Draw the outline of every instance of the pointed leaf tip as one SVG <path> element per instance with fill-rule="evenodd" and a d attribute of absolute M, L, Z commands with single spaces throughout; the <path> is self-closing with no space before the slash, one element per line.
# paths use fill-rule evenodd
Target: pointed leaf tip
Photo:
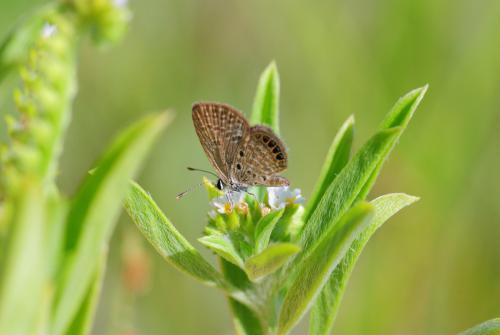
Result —
<path fill-rule="evenodd" d="M 403 131 L 413 116 L 413 115 L 423 98 L 429 85 L 425 85 L 425 86 L 415 89 L 409 92 L 400 98 L 398 100 L 391 110 L 386 116 L 383 121 L 381 127 L 382 129 L 387 128 L 391 128 L 397 126 L 401 126 Z"/>
<path fill-rule="evenodd" d="M 250 258 L 245 263 L 245 271 L 250 279 L 254 281 L 270 274 L 274 272 L 284 264 L 294 255 L 300 251 L 300 247 L 291 243 L 278 243 L 270 246 L 261 253 Z"/>
<path fill-rule="evenodd" d="M 307 205 L 304 217 L 304 222 L 308 221 L 312 213 L 316 208 L 327 189 L 340 172 L 348 162 L 350 158 L 354 134 L 354 124 L 355 122 L 354 115 L 350 115 L 346 121 L 342 125 L 335 136 L 327 154 L 313 192 Z"/>
<path fill-rule="evenodd" d="M 259 79 L 250 119 L 251 123 L 256 124 L 263 124 L 269 126 L 279 135 L 279 96 L 280 86 L 278 70 L 275 62 L 271 62 L 262 73 Z"/>

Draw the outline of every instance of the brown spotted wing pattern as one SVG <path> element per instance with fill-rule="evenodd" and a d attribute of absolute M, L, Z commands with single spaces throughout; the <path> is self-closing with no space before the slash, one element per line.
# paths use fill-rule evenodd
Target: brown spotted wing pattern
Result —
<path fill-rule="evenodd" d="M 288 180 L 276 174 L 283 171 L 287 168 L 287 157 L 285 145 L 273 132 L 270 128 L 259 125 L 251 127 L 241 113 L 228 105 L 216 103 L 198 103 L 193 106 L 192 115 L 195 129 L 205 153 L 216 170 L 223 183 L 238 188 L 257 185 L 270 186 L 279 186 L 288 185 Z"/>

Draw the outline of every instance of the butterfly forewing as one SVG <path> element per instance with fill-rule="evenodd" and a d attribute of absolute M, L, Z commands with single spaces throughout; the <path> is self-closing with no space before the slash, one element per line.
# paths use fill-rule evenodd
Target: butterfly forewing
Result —
<path fill-rule="evenodd" d="M 275 175 L 287 168 L 287 157 L 285 145 L 273 132 L 270 128 L 258 125 L 251 127 L 241 113 L 228 105 L 216 103 L 199 103 L 193 105 L 193 111 L 192 116 L 196 132 L 203 148 L 221 180 L 235 189 L 239 189 L 254 185 L 273 186 L 279 186 L 288 185 L 288 179 Z"/>
<path fill-rule="evenodd" d="M 201 144 L 211 163 L 224 183 L 229 183 L 230 173 L 230 167 L 232 166 L 241 142 L 248 136 L 249 130 L 249 126 L 243 115 L 228 105 L 215 103 L 198 103 L 193 106 L 193 111 L 192 116 L 195 129 Z"/>

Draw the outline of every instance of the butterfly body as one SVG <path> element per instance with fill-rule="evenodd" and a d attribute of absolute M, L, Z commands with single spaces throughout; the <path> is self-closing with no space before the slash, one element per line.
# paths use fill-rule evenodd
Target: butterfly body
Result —
<path fill-rule="evenodd" d="M 289 184 L 288 180 L 277 174 L 287 169 L 287 158 L 286 147 L 279 137 L 268 127 L 261 125 L 250 126 L 244 115 L 229 105 L 217 103 L 195 103 L 192 109 L 192 116 L 195 129 L 201 144 L 210 162 L 216 171 L 219 179 L 216 185 L 220 190 L 227 189 L 231 191 L 246 191 L 249 186 L 285 186 Z"/>

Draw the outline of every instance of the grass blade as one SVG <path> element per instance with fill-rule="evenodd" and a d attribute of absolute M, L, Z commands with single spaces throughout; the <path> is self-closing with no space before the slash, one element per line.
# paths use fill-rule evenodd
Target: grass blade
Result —
<path fill-rule="evenodd" d="M 305 313 L 320 291 L 332 272 L 347 252 L 349 247 L 360 232 L 368 225 L 372 218 L 373 208 L 371 204 L 364 202 L 360 202 L 345 214 L 338 224 L 329 228 L 329 229 L 315 245 L 308 257 L 303 258 L 297 269 L 293 274 L 293 279 L 285 297 L 279 319 L 278 328 L 278 334 L 286 334 Z"/>
<path fill-rule="evenodd" d="M 209 285 L 223 286 L 223 278 L 211 264 L 207 262 L 199 252 L 182 236 L 159 208 L 151 197 L 136 183 L 132 183 L 131 187 L 125 202 L 125 207 L 127 212 L 138 228 L 146 238 L 162 257 L 178 269 Z"/>
<path fill-rule="evenodd" d="M 170 118 L 168 113 L 148 117 L 137 123 L 121 134 L 100 161 L 96 170 L 85 181 L 78 193 L 72 205 L 68 216 L 65 249 L 66 257 L 63 263 L 53 313 L 53 327 L 51 334 L 60 335 L 66 332 L 87 293 L 97 269 L 101 252 L 106 248 L 130 180 L 136 174 L 150 147 Z"/>
<path fill-rule="evenodd" d="M 484 322 L 469 329 L 459 334 L 460 335 L 499 335 L 500 333 L 500 318 L 496 318 Z"/>
<path fill-rule="evenodd" d="M 330 334 L 338 309 L 341 300 L 348 280 L 356 262 L 366 244 L 376 230 L 391 217 L 403 208 L 415 202 L 419 198 L 403 194 L 390 194 L 379 197 L 371 202 L 374 208 L 374 218 L 353 243 L 339 265 L 335 269 L 322 290 L 312 309 L 310 321 L 310 335 L 326 335 Z"/>
<path fill-rule="evenodd" d="M 106 268 L 106 254 L 103 253 L 99 262 L 98 268 L 92 282 L 75 318 L 72 323 L 67 333 L 69 335 L 86 335 L 90 333 L 95 315 L 95 312 L 102 286 L 102 281 L 104 277 Z"/>
<path fill-rule="evenodd" d="M 304 221 L 308 221 L 310 215 L 316 208 L 327 189 L 334 179 L 340 172 L 349 160 L 353 140 L 354 130 L 354 117 L 350 116 L 344 123 L 337 133 L 331 145 L 322 168 L 315 187 L 309 200 L 304 215 Z"/>
<path fill-rule="evenodd" d="M 245 265 L 245 270 L 250 279 L 253 281 L 268 275 L 280 268 L 291 257 L 300 251 L 300 247 L 291 243 L 277 243 L 270 246 L 259 254 L 256 255 L 246 260 Z"/>
<path fill-rule="evenodd" d="M 22 189 L 8 201 L 12 215 L 10 222 L 11 232 L 7 247 L 6 258 L 2 272 L 2 281 L 0 289 L 0 334 L 39 334 L 38 326 L 43 315 L 44 292 L 46 288 L 48 271 L 46 267 L 48 255 L 44 241 L 45 236 L 44 207 L 44 199 L 40 186 L 36 183 L 26 183 Z"/>
<path fill-rule="evenodd" d="M 279 134 L 279 99 L 280 87 L 279 76 L 276 64 L 273 61 L 263 72 L 259 80 L 250 120 L 252 124 L 263 124 L 272 128 L 276 134 Z"/>
<path fill-rule="evenodd" d="M 410 92 L 399 100 L 383 122 L 382 129 L 373 136 L 358 152 L 333 181 L 326 191 L 318 205 L 306 223 L 300 235 L 303 248 L 301 256 L 305 257 L 308 253 L 309 246 L 320 237 L 330 224 L 335 224 L 340 217 L 350 208 L 355 201 L 364 199 L 374 182 L 384 162 L 406 127 L 426 91 L 427 86 Z"/>

